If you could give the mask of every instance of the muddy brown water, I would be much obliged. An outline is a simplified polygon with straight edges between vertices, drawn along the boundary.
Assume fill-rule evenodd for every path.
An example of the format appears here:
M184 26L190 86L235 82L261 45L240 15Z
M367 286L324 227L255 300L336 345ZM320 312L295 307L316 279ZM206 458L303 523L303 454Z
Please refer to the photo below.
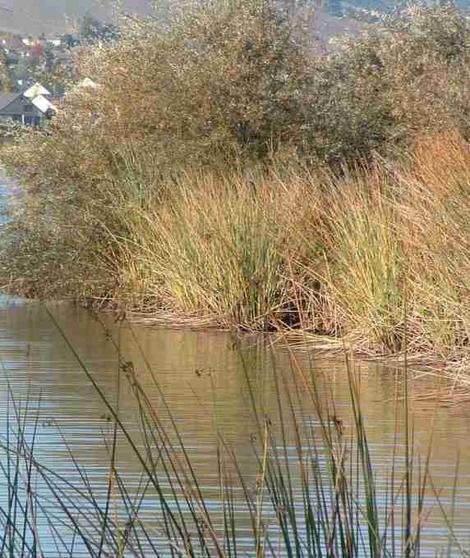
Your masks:
M268 411L277 407L271 372L274 365L279 369L290 367L289 356L285 349L247 336L235 344L232 335L216 331L186 331L114 324L107 316L102 318L120 344L123 355L133 362L141 383L157 409L162 404L141 354L148 360L187 446L202 486L212 491L208 506L217 511L217 486L216 431L221 432L234 450L247 478L256 476L256 465L252 452L252 437L255 429L244 379L243 360L260 401ZM39 409L40 416L34 450L36 459L78 486L82 480L69 454L74 455L100 498L107 493L109 454L103 439L109 439L110 425L105 407L43 305L3 296L0 303L0 356L1 360L0 433L5 441L8 420L12 421L11 397L22 408L30 400L30 418ZM449 509L457 457L459 461L459 479L453 525L461 545L468 549L470 540L470 403L462 402L436 406L426 395L436 389L444 390L446 386L434 376L411 381L411 390L416 398L411 402L416 448L425 453L432 437L432 479L443 506ZM361 397L379 491L379 503L385 496L385 480L394 441L396 409L394 399L396 370L390 366L370 364L361 368ZM102 326L86 311L63 303L48 307L70 342L110 400L117 401L117 354ZM320 358L314 353L309 355L321 377L322 389L334 397L337 415L348 418L349 394L344 361ZM447 551L446 524L435 505L429 512L421 555L435 556ZM130 448L123 441L118 448L118 464L130 491L139 484L140 468ZM138 431L134 397L124 384L120 389L120 411L131 431ZM59 556L60 543L54 540L45 521L39 521L39 538L45 556ZM158 524L158 506L150 500L142 509L148 519ZM4 507L8 492L5 476L0 474L0 501ZM296 356L302 366L310 366L306 353L298 352ZM77 543L74 556L89 556L88 552ZM170 556L170 550L161 542L161 556ZM35 489L39 495L45 486L38 480ZM73 493L73 503L80 507L80 497ZM249 520L240 508L241 522ZM453 547L451 555L462 554L457 547ZM1 462L5 462L5 451L1 450ZM51 502L53 512L61 515Z

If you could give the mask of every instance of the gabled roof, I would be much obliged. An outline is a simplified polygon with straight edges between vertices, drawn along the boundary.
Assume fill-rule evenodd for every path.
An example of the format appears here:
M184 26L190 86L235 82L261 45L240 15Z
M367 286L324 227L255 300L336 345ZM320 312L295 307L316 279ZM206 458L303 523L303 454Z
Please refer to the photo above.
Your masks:
M21 93L15 92L17 93L1 93L0 96L0 111L1 111L6 108L18 98L22 96L22 93Z
M56 107L47 99L44 96L40 95L38 96L32 100L32 104L39 110L44 114L45 114L49 111L57 112L56 111Z
M38 96L43 96L52 94L49 91L39 83L38 82L29 88L24 92L24 96L30 99L32 99Z

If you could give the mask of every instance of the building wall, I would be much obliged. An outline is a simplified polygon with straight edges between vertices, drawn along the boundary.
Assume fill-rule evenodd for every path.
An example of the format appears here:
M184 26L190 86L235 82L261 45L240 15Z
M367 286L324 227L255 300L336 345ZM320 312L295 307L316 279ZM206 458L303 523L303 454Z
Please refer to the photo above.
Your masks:
M16 121L31 125L39 125L45 116L31 103L29 99L20 96L6 107L0 111L0 118L10 118Z

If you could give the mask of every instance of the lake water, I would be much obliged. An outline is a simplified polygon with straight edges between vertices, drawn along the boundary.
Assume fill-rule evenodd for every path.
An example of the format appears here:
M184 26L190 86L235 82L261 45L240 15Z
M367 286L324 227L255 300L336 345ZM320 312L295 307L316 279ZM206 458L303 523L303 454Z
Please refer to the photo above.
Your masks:
M48 313L53 315L65 335L111 402L118 399L118 355L103 326L86 311L66 305L49 305L49 311L41 304L3 297L0 304L0 355L1 359L0 426L4 445L8 422L14 423L11 399L25 412L26 401L31 401L26 431L31 437L36 411L40 414L34 446L35 459L77 487L84 483L79 471L85 471L98 499L107 493L109 472L109 450L104 441L110 439L112 432L108 411ZM216 432L221 433L233 449L247 479L258 472L252 446L255 427L244 377L247 370L257 395L267 411L277 405L271 374L274 365L281 370L291 366L288 351L280 345L272 346L268 341L247 336L236 342L228 333L213 331L184 331L115 324L110 317L103 317L126 359L133 361L139 380L158 413L162 410L162 402L148 368L149 363L184 440L202 486L211 491L210 506L217 510L218 461ZM432 478L444 506L449 505L457 456L459 460L458 499L453 523L460 542L470 549L470 404L463 401L438 404L427 395L436 390L445 393L448 386L434 377L421 377L410 382L416 446L425 454L432 429ZM361 367L361 396L379 488L385 481L395 429L395 369L369 363ZM335 413L349 422L349 397L347 377L342 359L324 359L313 353L322 391L331 393L336 403ZM435 507L429 514L421 555L433 556L447 548L445 522ZM118 445L117 461L130 491L139 485L140 465L123 439ZM132 433L138 434L135 399L124 380L119 388L119 412ZM45 520L39 520L38 535L44 556L59 557L62 546ZM66 539L71 533L60 526L61 516L42 480L35 478L34 493L46 498L44 506L57 514L56 531ZM158 506L151 498L142 509L147 519L158 525ZM90 505L89 499L70 489L72 503L82 510ZM0 476L0 501L6 506L8 494L5 476ZM73 556L94 555L77 542ZM171 549L161 540L158 547L160 556L171 556ZM312 354L297 352L296 357L304 367ZM451 555L461 555L459 549L453 548ZM78 470L71 453L82 468ZM6 463L3 449L1 462Z

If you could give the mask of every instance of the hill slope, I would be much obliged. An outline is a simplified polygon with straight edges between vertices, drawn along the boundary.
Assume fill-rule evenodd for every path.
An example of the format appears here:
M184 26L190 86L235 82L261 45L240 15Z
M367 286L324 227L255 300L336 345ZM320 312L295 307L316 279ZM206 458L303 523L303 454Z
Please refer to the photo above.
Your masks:
M100 17L109 16L113 10L113 0L0 0L0 29L22 34L59 33L72 30L77 19L87 13ZM144 13L150 9L151 0L124 0L123 5L130 11Z
M43 32L47 34L61 33L73 30L78 19L87 13L102 18L109 18L113 12L113 6L117 0L0 0L0 30L23 34L37 35ZM342 15L350 15L357 16L362 20L361 13L365 11L387 12L396 7L405 5L408 0L320 0L324 11L333 16ZM346 26L352 28L354 32L360 26L353 19L339 20L331 19L320 22L318 32L332 35L330 27L342 34L342 28ZM121 0L122 4L127 11L137 13L149 13L154 0ZM457 4L467 9L470 4L470 0L457 0ZM164 3L172 2L176 0L164 0ZM317 0L305 0L313 3Z

